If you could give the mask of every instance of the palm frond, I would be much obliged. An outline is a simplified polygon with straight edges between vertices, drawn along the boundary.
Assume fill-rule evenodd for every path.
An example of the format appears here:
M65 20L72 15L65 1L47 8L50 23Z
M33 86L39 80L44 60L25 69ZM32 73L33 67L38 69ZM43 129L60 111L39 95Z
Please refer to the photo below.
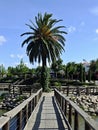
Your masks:
M34 32L26 32L22 34L19 36L28 35L34 35Z
M56 59L60 58L60 56L64 50L65 42L66 40L62 34L67 34L67 32L61 30L65 28L65 26L54 26L54 25L63 20L52 19L52 14L45 13L42 17L42 14L40 13L39 12L37 16L35 16L35 25L30 19L31 25L27 24L25 25L28 26L30 30L31 28L31 32L26 32L20 35L22 36L27 35L28 37L22 42L22 46L23 48L24 44L27 44L26 52L29 57L30 63L33 63L37 61L39 64L42 60L43 63L43 58L45 61L48 60L48 62L52 62L56 61Z

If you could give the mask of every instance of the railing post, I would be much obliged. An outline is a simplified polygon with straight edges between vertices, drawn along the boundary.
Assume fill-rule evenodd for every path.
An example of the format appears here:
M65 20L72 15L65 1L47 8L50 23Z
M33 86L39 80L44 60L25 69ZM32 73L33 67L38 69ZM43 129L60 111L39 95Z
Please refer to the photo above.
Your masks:
M67 101L65 99L65 113L64 111L66 117L67 115Z
M70 126L72 125L72 107L69 103L69 113L68 118Z
M90 88L86 87L86 95L89 95L89 89Z
M33 111L36 105L35 96L33 99Z
M85 122L85 130L91 130L90 125L87 124L89 123Z
M74 124L74 130L79 130L79 126L78 119L78 113L75 109L74 117L75 115ZM87 128L87 130L88 130L88 129Z
M89 94L91 94L91 88L89 86Z
M19 116L18 125L18 127L19 125L18 130L21 130L22 126L22 111L20 111L18 115Z
M35 97L35 107L37 103L37 94Z
M69 85L67 88L67 97L69 94Z
M33 110L32 109L32 104L33 104L31 100L30 104L31 102L31 114Z
M77 90L77 95L80 96L80 87L78 85Z
M93 95L94 93L94 86L93 88Z
M64 98L62 98L62 110L64 113L64 107L65 103L64 105L65 101L64 103Z
M62 110L62 97L60 95L60 104Z
M35 105L34 101L34 97L32 100L32 112L34 109L34 103Z
M26 106L26 123L28 120L28 103Z
M98 93L98 87L96 87L96 93Z
M8 122L3 126L2 130L9 130L9 122Z

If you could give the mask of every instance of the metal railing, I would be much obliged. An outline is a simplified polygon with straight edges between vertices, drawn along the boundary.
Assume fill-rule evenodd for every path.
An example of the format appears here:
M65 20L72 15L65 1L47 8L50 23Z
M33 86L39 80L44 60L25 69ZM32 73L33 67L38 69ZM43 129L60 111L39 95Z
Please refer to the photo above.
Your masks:
M79 130L79 115L83 120L84 126L85 127L81 129L84 130L98 130L98 123L91 118L91 116L90 116L79 107L74 103L70 100L68 99L70 98L66 97L59 92L59 91L55 89L54 91L54 95L60 109L62 113L66 123L67 123L69 127L68 129L71 130L73 126L73 130Z
M0 117L0 130L23 130L29 118L37 104L42 94L42 89L41 89L39 90L38 91L38 92L29 97L29 98L19 105L10 111L6 113Z

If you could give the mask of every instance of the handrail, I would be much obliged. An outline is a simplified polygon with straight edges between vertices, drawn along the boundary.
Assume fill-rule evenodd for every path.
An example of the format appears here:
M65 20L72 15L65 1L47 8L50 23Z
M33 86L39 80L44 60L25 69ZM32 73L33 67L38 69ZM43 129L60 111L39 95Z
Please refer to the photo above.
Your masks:
M79 130L79 121L78 117L79 115L83 118L85 127L84 130L92 130L90 129L94 130L98 130L98 123L94 121L91 117L92 116L90 116L79 107L73 102L71 100L70 101L68 97L66 97L59 92L59 91L55 89L54 92L55 97L58 104L63 114L68 120L68 121L70 124L71 127L72 125L72 114L74 116L74 130ZM71 113L73 113L73 109L74 110L74 114Z
M22 130L25 126L29 118L37 104L42 94L42 89L41 89L37 91L37 93L31 96L19 105L10 111L5 113L5 114L0 117L0 130L10 130L13 126L13 129L15 129L14 127L17 127L18 130Z

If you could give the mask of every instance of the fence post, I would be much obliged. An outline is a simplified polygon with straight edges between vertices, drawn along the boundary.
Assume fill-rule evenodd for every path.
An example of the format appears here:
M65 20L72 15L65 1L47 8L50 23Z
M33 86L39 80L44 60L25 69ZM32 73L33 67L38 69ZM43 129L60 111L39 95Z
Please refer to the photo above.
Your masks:
M19 125L18 130L21 130L22 126L22 111L20 111L18 115L19 116L18 125Z
M89 89L90 88L86 87L86 95L89 95Z
M37 104L37 94L35 97L35 107Z
M28 103L26 106L26 123L28 120Z
M77 95L80 96L80 87L78 85L77 90Z
M72 107L69 103L69 113L68 118L70 126L72 125Z
M65 99L65 116L67 116L67 101Z
M74 125L74 130L79 130L79 126L78 119L78 113L75 109L75 113L73 114L75 114ZM87 128L87 130L88 130L88 129Z
M8 122L3 126L2 130L9 130L9 122Z
M85 130L91 130L91 129L87 122L85 122Z
M69 94L69 85L67 88L67 97Z

